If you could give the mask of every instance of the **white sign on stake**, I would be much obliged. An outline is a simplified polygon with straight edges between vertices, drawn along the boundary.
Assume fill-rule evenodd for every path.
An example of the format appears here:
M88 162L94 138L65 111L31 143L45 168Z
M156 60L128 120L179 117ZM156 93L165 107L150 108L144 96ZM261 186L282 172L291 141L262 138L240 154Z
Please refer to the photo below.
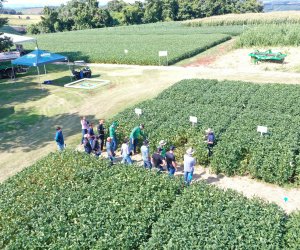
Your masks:
M191 122L193 126L198 122L197 117L193 116L190 116L190 122Z
M142 109L136 108L135 109L135 112L139 117L142 113Z
M262 136L264 133L268 133L268 128L264 126L257 126L257 132L260 132Z
M169 56L168 55L168 51L159 51L159 57Z
M126 49L124 49L124 53L127 54L128 54L128 50Z

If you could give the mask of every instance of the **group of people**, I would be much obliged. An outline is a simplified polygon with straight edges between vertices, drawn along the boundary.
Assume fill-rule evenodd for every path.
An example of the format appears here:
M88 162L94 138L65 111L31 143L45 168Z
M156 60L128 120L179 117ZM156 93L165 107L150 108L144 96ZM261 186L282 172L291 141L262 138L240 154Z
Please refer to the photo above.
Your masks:
M141 124L135 127L131 132L129 138L125 138L122 143L121 148L122 163L131 165L133 162L131 156L137 153L138 140L141 136L143 139L143 143L140 149L144 167L148 169L156 168L159 172L168 171L170 177L175 176L174 175L177 170L177 164L175 154L176 147L172 145L166 150L166 141L162 140L159 143L154 153L150 156L149 142L146 138L144 131L145 125ZM85 152L89 154L93 154L97 157L99 157L103 151L105 145L107 157L112 165L114 162L118 145L117 134L118 122L114 121L109 128L108 134L109 136L105 139L106 130L104 120L99 120L99 124L97 126L97 136L94 131L94 123L89 123L85 117L81 117L82 138L81 143L84 147ZM196 165L196 159L192 156L195 152L193 148L189 148L184 156L184 181L189 185L192 179L195 165ZM208 156L212 156L212 149L215 143L215 137L214 132L210 129L206 129L205 140L207 142ZM64 139L61 128L57 126L55 140L57 142L58 150L62 151L65 147Z

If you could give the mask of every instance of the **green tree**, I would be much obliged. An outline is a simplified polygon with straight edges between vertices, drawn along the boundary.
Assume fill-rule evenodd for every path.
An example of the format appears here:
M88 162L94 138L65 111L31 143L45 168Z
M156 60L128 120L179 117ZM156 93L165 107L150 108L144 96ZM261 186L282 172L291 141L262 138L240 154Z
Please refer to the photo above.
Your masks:
M4 36L3 38L0 38L0 51L4 51L8 49L13 46L13 44L12 40L8 37ZM6 18L0 18L0 28L6 24L8 23L8 19ZM5 0L0 0L0 11L3 7L2 2ZM4 33L0 33L1 36Z
M136 2L133 4L131 4L124 7L122 11L123 16L122 19L122 24L130 25L131 24L140 24L143 22L144 12L143 6L142 2Z
M146 0L145 5L144 23L152 23L160 21L162 21L163 3L163 1L161 0Z

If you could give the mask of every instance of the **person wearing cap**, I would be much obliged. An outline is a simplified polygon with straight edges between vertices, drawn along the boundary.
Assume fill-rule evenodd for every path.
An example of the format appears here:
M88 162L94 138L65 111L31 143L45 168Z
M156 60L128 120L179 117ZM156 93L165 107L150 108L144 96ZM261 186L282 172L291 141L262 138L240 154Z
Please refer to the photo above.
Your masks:
M97 127L97 131L99 136L100 142L100 146L102 152L103 150L104 143L105 137L105 133L104 120L102 119L98 121L100 122L99 123Z
M187 185L190 185L193 175L195 164L196 166L196 161L194 157L193 156L194 152L193 148L189 148L184 156L184 180Z
M140 124L139 126L135 127L132 131L130 135L130 149L131 153L133 151L135 155L136 153L136 149L138 142L138 138L139 136L143 136L144 140L145 139L145 135L143 129L144 131L144 124Z
M110 161L111 165L113 165L114 156L114 152L112 142L112 138L110 137L108 137L106 142L106 146L107 156Z
M88 123L85 117L81 117L81 122L82 132L82 136L81 145L82 143L83 145L84 135L88 133Z
M209 128L205 131L206 133L206 138L207 142L208 154L209 158L212 154L212 150L214 145L215 140L215 136L213 130Z
M166 162L164 158L161 154L162 150L162 149L158 147L156 152L152 154L151 160L152 166L153 164L155 168L156 167L159 171L164 171L164 168L163 168L166 164Z
M99 157L101 154L99 139L99 136L95 136L93 140L91 145L92 149L92 152L96 155L94 156Z
M83 142L84 148L86 153L89 154L92 152L92 147L90 141L89 135L87 133L86 135L85 133Z
M152 167L150 154L149 149L149 142L148 140L144 140L143 145L141 148L141 152L144 165L145 168L147 169L151 169Z
M55 138L54 138L57 144L57 147L59 151L63 151L65 147L63 134L62 131L61 127L58 126L56 129L56 131Z
M171 146L169 151L166 153L166 157L165 157L166 159L167 167L169 174L170 177L174 176L175 172L177 169L177 164L175 158L174 152L175 148L175 146Z
M111 142L113 151L116 151L117 147L117 139L116 130L118 126L118 122L114 121L110 127L109 128L109 137L111 138Z
M132 160L130 156L130 153L128 145L128 140L129 139L125 138L121 147L121 153L123 158L122 161L123 164L127 164L132 165Z
M159 143L159 148L163 149L162 150L161 154L163 158L164 157L165 159L166 155L166 147L165 149L166 141L165 140L161 140Z

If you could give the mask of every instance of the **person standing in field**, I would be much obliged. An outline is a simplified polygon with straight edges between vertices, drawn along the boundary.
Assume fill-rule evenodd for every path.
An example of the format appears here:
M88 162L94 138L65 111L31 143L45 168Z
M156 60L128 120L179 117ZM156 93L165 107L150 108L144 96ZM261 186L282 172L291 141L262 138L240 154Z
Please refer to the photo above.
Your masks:
M132 160L130 156L130 153L128 145L128 139L126 138L123 143L121 147L121 154L123 158L122 161L123 164L127 164L132 165Z
M55 142L56 140L57 146L59 151L63 151L65 147L64 139L61 127L58 126L56 129Z
M100 121L99 119L99 123L97 129L100 141L100 146L102 152L103 150L104 143L105 137L105 132L104 121L102 118Z
M88 154L90 154L92 151L92 147L90 141L91 141L89 137L89 134L85 134L84 137L83 143L85 152Z
M159 142L159 148L163 149L162 150L161 154L163 158L164 157L165 159L166 155L166 148L165 150L166 141L162 140Z
M154 164L154 168L155 167L160 171L158 172L164 171L164 168L163 168L166 164L165 159L162 157L161 152L162 152L161 148L157 148L157 151L153 154L151 160L153 166Z
M147 169L151 169L152 167L150 154L149 149L149 142L148 140L144 140L143 145L141 148L141 152L144 165L145 168Z
M94 156L99 157L101 154L99 139L99 136L95 136L94 140L93 141L91 147L92 145L92 152L96 155Z
M191 185L190 184L192 180L194 170L195 164L196 166L196 161L194 157L193 156L194 152L193 148L189 148L184 156L184 180L187 185Z
M109 136L111 139L112 148L114 152L116 151L117 147L117 136L116 134L117 130L116 130L118 126L118 122L114 121L110 127L109 128Z
M212 129L209 128L205 131L206 133L207 147L208 151L208 155L209 157L212 156L212 151L215 141L215 137L214 133Z
M106 142L106 146L107 156L110 161L111 165L113 165L114 156L114 152L112 142L112 138L110 137L108 137Z
M82 134L82 137L81 144L83 144L84 136L84 135L88 133L88 125L87 121L85 117L81 117Z
M175 158L174 152L175 148L174 146L171 146L169 151L166 154L166 159L167 167L169 174L170 177L173 177L175 173L175 172L177 169L177 164Z
M135 155L136 153L136 148L138 144L138 138L139 136L143 136L144 140L145 139L145 135L143 129L144 131L144 124L140 124L139 126L135 127L132 131L130 135L130 152L132 152L133 151Z
M89 126L88 130L88 134L90 139L90 143L92 146L92 142L95 138L95 134L93 128L94 124L93 126L93 123L90 123Z

